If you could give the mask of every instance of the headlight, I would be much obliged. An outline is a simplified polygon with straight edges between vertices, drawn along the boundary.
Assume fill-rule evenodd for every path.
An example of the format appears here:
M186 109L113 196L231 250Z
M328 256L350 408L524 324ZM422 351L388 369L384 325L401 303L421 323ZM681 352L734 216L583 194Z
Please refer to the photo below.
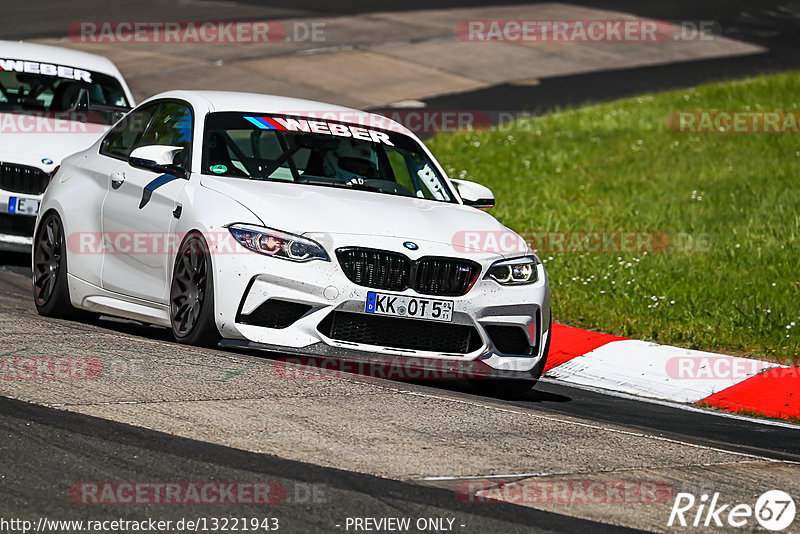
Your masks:
M229 227L229 231L241 245L257 253L296 262L305 262L315 260L331 261L329 257L321 245L309 239L268 228L236 224Z
M488 270L484 278L490 278L496 281L502 285L519 285L532 284L538 281L538 260L534 257L523 257L509 260L504 260L494 263Z

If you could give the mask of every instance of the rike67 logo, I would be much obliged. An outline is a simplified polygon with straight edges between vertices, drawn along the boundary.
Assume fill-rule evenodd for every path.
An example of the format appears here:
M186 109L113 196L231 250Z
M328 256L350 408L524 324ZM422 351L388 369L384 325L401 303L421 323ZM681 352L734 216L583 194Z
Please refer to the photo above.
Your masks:
M796 509L795 503L791 496L785 492L778 490L770 490L761 495L756 501L754 506L743 503L735 504L721 502L720 493L716 492L709 498L708 494L701 495L699 499L690 493L677 493L668 522L668 527L730 527L739 528L747 526L754 518L763 529L774 531L782 531L791 525L795 519Z

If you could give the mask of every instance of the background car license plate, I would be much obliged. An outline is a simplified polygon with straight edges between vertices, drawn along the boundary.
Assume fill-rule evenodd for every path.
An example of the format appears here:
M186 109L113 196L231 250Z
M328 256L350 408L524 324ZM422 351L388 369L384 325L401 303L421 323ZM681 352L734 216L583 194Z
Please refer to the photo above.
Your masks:
M452 320L453 302L442 300L368 292L365 311L368 313L413 318L425 319L448 322Z
M40 201L36 199L30 199L14 197L10 197L8 204L8 212L11 213L33 215L39 214L38 213Z

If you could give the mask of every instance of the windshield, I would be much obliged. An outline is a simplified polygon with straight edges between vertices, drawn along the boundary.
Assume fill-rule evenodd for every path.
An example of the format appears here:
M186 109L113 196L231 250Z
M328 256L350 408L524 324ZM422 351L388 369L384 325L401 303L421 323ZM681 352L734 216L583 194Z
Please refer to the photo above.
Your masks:
M210 113L206 120L203 153L203 173L232 178L292 182L319 186L342 187L448 202L456 202L433 163L413 139L400 133L335 121L238 112Z
M87 102L91 107L92 113L80 115L85 121L111 124L119 118L119 111L111 109L103 110L101 106L110 106L129 109L130 105L119 81L112 76L67 66L11 59L0 59L0 112L51 114L61 114L76 111L87 111Z

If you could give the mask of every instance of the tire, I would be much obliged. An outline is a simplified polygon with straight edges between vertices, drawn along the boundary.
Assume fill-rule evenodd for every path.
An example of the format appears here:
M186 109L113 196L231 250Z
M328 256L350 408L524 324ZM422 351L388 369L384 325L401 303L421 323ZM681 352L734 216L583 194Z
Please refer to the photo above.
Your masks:
M71 304L67 276L68 272L65 234L63 224L58 214L53 210L44 215L35 235L33 247L33 264L32 287L34 301L38 314L46 317L77 318L83 316L89 317L93 315L79 310Z
M190 345L208 347L216 347L221 337L215 323L215 312L213 288L213 271L209 249L206 242L200 233L192 232L184 240L175 261L170 289L170 317L173 335L177 342Z
M535 367L531 371L532 379L479 379L470 381L471 387L479 393L483 395L507 398L511 397L515 397L533 389L543 373L549 352L552 320L548 329L548 338L543 353L542 357Z

